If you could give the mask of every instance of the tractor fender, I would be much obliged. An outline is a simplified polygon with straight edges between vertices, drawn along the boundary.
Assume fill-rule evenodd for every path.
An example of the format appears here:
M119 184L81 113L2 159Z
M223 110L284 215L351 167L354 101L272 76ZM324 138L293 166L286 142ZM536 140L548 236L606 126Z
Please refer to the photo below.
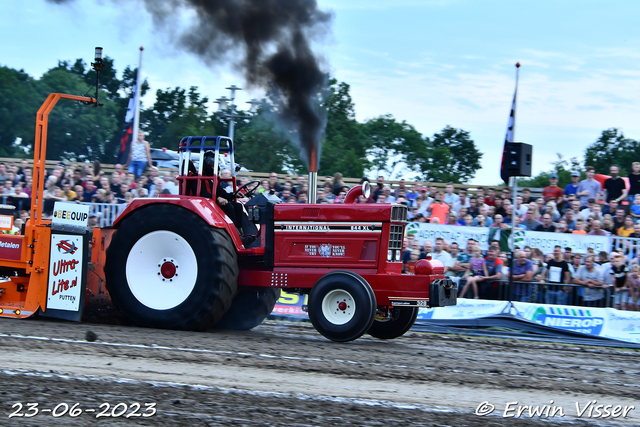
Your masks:
M213 200L204 197L182 196L169 196L165 197L136 199L129 203L125 210L117 217L112 226L117 229L125 220L135 212L160 204L171 204L179 206L196 214L212 227L226 229L236 248L242 248L242 243L233 223L217 205ZM167 218L168 222L172 219Z
M159 204L172 204L180 206L193 212L199 216L210 225L217 228L225 228L227 223L234 225L226 216L223 211L208 199L200 197L186 197L176 196L174 197L146 198L133 200L116 219L113 224L113 228L118 228L122 221L131 215L135 211L146 208L152 205Z

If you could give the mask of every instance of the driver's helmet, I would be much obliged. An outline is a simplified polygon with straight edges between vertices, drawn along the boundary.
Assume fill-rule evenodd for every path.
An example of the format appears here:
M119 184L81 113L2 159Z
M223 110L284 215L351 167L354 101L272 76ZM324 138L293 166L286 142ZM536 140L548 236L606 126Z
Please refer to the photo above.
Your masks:
M209 150L204 153L203 167L202 172L203 176L211 176L215 175L214 169L215 163L215 151Z
M205 164L213 168L215 164L215 155L216 157L215 151L211 150L206 150L204 156L204 160ZM218 164L220 169L230 169L230 160L227 156L220 154L218 158Z
M204 163L209 166L213 168L215 164L215 151L211 150L207 150L204 154Z

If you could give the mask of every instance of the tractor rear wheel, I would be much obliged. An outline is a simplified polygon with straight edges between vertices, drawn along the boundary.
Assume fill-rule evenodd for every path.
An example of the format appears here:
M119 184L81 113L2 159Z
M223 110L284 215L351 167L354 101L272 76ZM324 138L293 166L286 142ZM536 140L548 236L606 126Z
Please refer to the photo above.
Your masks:
M135 323L142 326L169 329L200 330L208 329L218 321L229 307L237 288L238 265L235 248L225 231L211 227L193 212L179 206L167 204L154 204L135 212L123 221L115 233L107 250L105 270L106 285L115 306Z
M368 283L360 275L347 271L335 271L325 275L314 285L309 295L308 315L313 325L319 333L331 340L341 342L355 340L369 330L374 320L376 308L376 300L373 291Z
M374 320L374 321L367 333L375 338L384 339L393 339L404 335L414 324L418 316L419 308L415 307L400 307L398 308L392 308L392 318L385 320Z
M229 309L222 318L216 325L216 329L237 330L250 330L261 324L264 320L273 310L276 303L280 296L280 288L258 288L256 289L240 289L233 300Z

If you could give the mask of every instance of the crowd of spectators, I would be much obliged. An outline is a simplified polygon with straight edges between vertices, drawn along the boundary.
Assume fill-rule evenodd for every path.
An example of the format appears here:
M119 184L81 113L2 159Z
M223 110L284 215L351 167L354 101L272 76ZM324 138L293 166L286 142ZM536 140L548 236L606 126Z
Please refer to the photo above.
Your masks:
M640 163L634 163L628 189L618 174L618 167L613 165L604 186L594 179L595 169L586 167L586 178L582 180L579 172L572 172L571 181L564 189L559 188L557 175L551 174L549 185L543 189L541 197L533 198L529 189L524 187L518 195L514 206L510 188L477 187L472 195L464 187L455 192L453 184L447 184L444 191L415 182L410 189L402 179L393 190L380 175L369 198L359 197L355 203L399 203L408 206L408 220L458 226L516 228L543 232L640 237ZM601 304L607 290L611 287L617 308L638 310L640 261L627 259L630 252L623 253L574 255L559 248L545 258L538 248L527 248L514 254L513 279L519 283L512 291L517 300L564 304L579 296L585 304ZM178 194L178 184L174 173L162 173L152 166L138 177L117 163L112 173L105 173L97 161L92 166L68 167L62 162L46 173L44 197L45 214L52 211L54 201L69 201L114 204L126 203L137 198L156 197L162 194ZM409 235L405 241L403 259L405 272L411 272L415 262L430 253L444 264L448 274L460 282L460 295L495 299L498 282L506 278L509 254L500 251L499 245L495 240L487 251L481 251L478 243L470 240L464 249L440 239L421 245ZM0 194L15 200L30 198L33 185L33 171L28 161L23 160L19 166L0 163ZM258 185L258 192L269 191L278 196L283 203L308 203L309 188L306 176L288 176L281 182L275 172ZM327 177L317 192L317 203L343 203L350 187L344 183L342 175L338 173L333 177ZM29 216L27 209L20 209L15 221L18 228ZM223 169L220 177L231 178L231 170ZM531 282L544 283L544 287L522 284ZM248 182L249 178L238 179L239 186ZM632 264L633 270L617 270ZM582 288L577 294L574 288Z
M433 186L428 187L416 182L409 190L402 179L395 190L385 184L383 176L378 178L377 187L368 202L384 203L391 201L405 204L408 208L408 220L449 225L512 228L534 231L591 235L631 237L640 238L640 163L633 163L633 171L629 176L629 189L618 173L618 166L610 167L610 176L603 186L594 178L595 170L591 167L586 168L585 179L581 180L581 172L574 171L571 175L571 182L563 189L558 186L558 176L551 173L548 186L544 188L540 197L534 198L529 188L523 188L516 197L515 206L509 187L498 191L493 188L477 187L473 195L465 188L460 188L456 195L453 184L446 185L444 192Z
M544 188L540 197L534 199L527 187L518 193L514 207L510 188L476 187L473 194L463 187L456 192L452 184L446 185L445 191L416 182L409 189L404 180L400 180L395 188L385 183L384 177L378 177L369 198L359 197L355 203L399 203L408 206L408 221L455 225L510 228L514 226L525 230L549 232L600 235L617 235L625 237L640 237L640 192L640 163L633 163L633 171L629 176L630 188L627 189L615 165L610 168L611 178L606 181L603 188L594 178L595 170L587 166L585 179L580 180L580 172L572 172L572 182L563 189L558 186L558 177L554 173L550 177L550 185ZM63 162L47 173L44 199L103 203L126 203L136 198L155 197L161 194L178 194L178 186L174 173L160 172L154 167L147 168L146 172L138 177L116 163L114 172L108 174L102 171L98 161L91 167L87 165L80 168L66 167ZM308 203L309 190L307 176L287 176L281 182L274 172L258 186L258 192L273 191L285 203ZM32 169L24 159L20 166L0 164L0 194L18 198L30 198L33 184ZM344 183L342 175L338 172L332 177L327 177L317 191L317 203L343 203L350 187ZM220 172L223 178L231 178L231 171L224 169ZM250 178L240 178L238 184L245 184Z
M433 242L425 241L423 247L409 234L405 241L403 257L404 272L411 273L416 262L431 251L433 258L443 262L447 275L458 281L460 295L476 298L502 299L553 304L577 304L589 306L611 306L624 310L638 310L640 302L640 271L639 248L629 241L625 242L628 246L617 250L595 254L591 248L586 255L572 254L571 248L555 247L553 253L546 256L537 248L526 247L513 253L513 287L506 289L506 282L509 278L509 254L500 251L500 243L494 240L484 254L477 242L471 239L464 250L455 243L449 244L441 239L436 239L434 252ZM409 207L409 220L449 225L511 228L543 232L640 238L640 163L634 162L626 184L619 174L618 166L612 165L603 186L595 178L595 168L587 167L582 181L580 172L571 172L571 182L563 189L558 186L558 176L551 173L548 186L544 188L540 197L532 198L530 189L524 188L516 197L515 206L510 190L505 188L498 192L493 188L478 187L472 196L464 187L455 193L452 184L447 185L443 193L434 186L428 187L416 184L410 191L400 184L400 198L395 201ZM373 199L387 191L381 177Z
M412 233L403 240L403 273L412 274L417 262L430 256L443 263L446 275L458 283L459 297L496 300L505 299L523 302L600 307L611 306L621 310L638 311L640 307L640 255L631 259L620 251L581 254L573 253L571 248L554 247L553 253L545 255L537 248L526 247L516 250L512 266L513 284L509 288L509 254L502 252L498 241L493 240L487 250L483 252L478 241L469 238L464 249L454 242L450 243L438 237L434 244L427 240L421 245Z

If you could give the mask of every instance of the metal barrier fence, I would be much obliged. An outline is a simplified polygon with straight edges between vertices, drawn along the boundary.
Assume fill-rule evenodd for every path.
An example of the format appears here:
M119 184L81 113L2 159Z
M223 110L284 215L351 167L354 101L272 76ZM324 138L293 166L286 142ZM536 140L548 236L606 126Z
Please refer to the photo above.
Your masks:
M112 225L115 220L122 212L126 208L127 204L117 204L95 203L82 202L81 204L90 206L89 215L95 215L98 219L99 227L107 227ZM22 210L30 210L31 198L24 198L9 196L2 196L2 204L8 204L17 207L15 212L19 212ZM46 200L44 206L44 211L52 212L53 208L54 200Z
M29 197L2 196L2 204L7 205L11 205L16 207L16 212L20 212L21 210L25 210L29 211L31 206L31 198Z
M603 289L602 298L594 301L584 301L583 290L585 286L574 284L567 284L559 285L550 283L528 282L513 281L513 288L507 280L501 280L490 282L482 282L478 285L480 298L485 299L509 301L529 302L543 304L552 304L567 305L589 307L614 307L613 300L613 295L610 288ZM465 295L466 298L473 297L473 293L470 289ZM460 281L458 289L462 289L464 282Z
M629 266L631 265L631 261L635 258L636 260L640 251L640 238L628 238L616 236L612 236L611 251L616 250L620 251L627 255Z
M89 206L89 216L95 215L97 218L99 227L106 227L111 226L117 217L123 212L127 205L126 203L122 204L91 203L84 202L80 204Z

